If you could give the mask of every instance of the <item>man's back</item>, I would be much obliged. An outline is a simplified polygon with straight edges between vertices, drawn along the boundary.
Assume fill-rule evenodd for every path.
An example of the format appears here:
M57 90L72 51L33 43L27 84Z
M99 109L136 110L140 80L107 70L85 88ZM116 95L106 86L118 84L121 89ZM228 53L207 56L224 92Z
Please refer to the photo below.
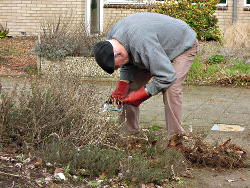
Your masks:
M152 45L152 40L157 40L156 42L160 43L160 44L170 59L172 59L193 45L196 39L196 33L183 21L165 15L154 13L150 13L146 12L144 13L137 13L124 18L118 22L114 26L110 31L107 37L109 39L114 38L120 41L125 47L129 52L133 53L133 48L143 48L146 46L150 49L150 42Z

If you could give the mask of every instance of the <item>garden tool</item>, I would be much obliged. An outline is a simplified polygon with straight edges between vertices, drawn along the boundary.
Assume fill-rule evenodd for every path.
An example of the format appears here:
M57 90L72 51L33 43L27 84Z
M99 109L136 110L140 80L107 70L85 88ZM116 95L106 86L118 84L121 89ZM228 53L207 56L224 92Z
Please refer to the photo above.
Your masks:
M122 112L122 106L112 102L113 101L109 100L107 101L102 105L101 109L104 114L105 112L105 116L107 119L118 120L119 113Z
M117 105L116 103L113 103L110 99L108 100L103 104L102 109L103 112L109 111L120 112L122 111L121 105Z

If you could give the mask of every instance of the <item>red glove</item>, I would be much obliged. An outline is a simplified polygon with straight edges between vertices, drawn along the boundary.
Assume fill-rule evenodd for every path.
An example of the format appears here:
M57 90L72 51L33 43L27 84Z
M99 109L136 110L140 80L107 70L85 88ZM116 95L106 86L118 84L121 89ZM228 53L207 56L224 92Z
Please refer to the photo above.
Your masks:
M121 101L124 103L125 103L133 105L137 107L144 101L151 97L152 96L148 94L144 87L142 87L142 88L136 91L130 93L126 98Z
M116 100L119 101L125 98L128 92L129 88L129 83L125 81L124 81L121 80L117 82L117 84L116 88L113 92L112 91L111 98Z

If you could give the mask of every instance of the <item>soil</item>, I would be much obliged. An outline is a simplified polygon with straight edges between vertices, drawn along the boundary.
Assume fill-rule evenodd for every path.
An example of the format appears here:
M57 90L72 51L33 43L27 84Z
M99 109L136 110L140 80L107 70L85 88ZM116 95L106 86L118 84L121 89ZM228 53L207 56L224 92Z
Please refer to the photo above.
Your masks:
M3 39L0 39L0 74L21 74L25 73L28 68L31 67L36 67L36 57L34 53L31 51L33 51L34 45L37 39L37 37L7 37Z

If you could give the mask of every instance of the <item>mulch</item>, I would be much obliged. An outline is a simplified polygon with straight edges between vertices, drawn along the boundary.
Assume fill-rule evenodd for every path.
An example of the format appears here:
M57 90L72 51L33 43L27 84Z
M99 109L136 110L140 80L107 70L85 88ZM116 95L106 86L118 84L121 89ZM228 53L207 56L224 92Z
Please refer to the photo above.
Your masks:
M35 67L36 65L36 57L33 51L34 46L37 39L37 37L25 36L27 37L7 37L3 39L0 39L0 74L21 74L25 73L26 69L29 67Z

